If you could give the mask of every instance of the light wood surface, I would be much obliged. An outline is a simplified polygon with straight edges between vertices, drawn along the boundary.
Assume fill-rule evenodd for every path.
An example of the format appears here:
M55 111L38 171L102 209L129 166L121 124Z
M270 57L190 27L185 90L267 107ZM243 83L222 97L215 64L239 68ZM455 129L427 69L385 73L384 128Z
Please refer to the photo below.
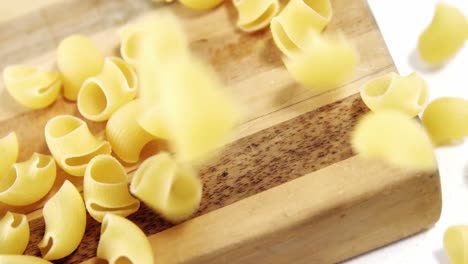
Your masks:
M360 53L361 61L354 77L345 85L334 91L318 94L295 83L285 69L268 30L252 34L241 33L235 28L236 12L230 1L210 12L191 11L177 4L162 7L145 0L57 0L43 1L0 1L0 14L9 13L0 20L0 69L11 64L26 64L53 69L55 62L55 48L60 40L71 33L83 33L96 41L105 55L117 55L118 41L116 30L126 23L132 23L160 9L168 9L181 19L191 42L192 50L211 64L224 80L230 93L244 108L245 119L232 143L225 147L218 157L199 169L204 185L204 193L200 210L193 219L174 227L144 206L130 218L141 227L150 238L158 263L330 263L346 259L407 236L430 226L438 219L441 205L439 175L404 172L374 161L364 161L353 155L349 143L349 133L359 116L368 111L356 93L367 81L395 69L381 36L364 0L333 0L334 17L326 32L342 31L354 42ZM79 116L76 105L61 98L48 109L32 111L15 104L0 81L0 136L16 130L21 144L20 160L25 160L34 152L48 153L44 140L43 128L48 119L58 114L68 113ZM47 197L28 207L12 207L0 203L0 216L9 210L27 214L31 224L31 239L26 254L40 255L37 245L45 231L41 210L44 202L58 189L65 179L70 179L81 191L82 179L60 172L54 187ZM88 259L93 264L100 225L88 216L88 227L82 243L75 253L57 263L79 263ZM166 147L164 142L154 142L143 151L142 159ZM105 123L88 123L93 133L102 137ZM134 171L138 164L125 166L129 172Z

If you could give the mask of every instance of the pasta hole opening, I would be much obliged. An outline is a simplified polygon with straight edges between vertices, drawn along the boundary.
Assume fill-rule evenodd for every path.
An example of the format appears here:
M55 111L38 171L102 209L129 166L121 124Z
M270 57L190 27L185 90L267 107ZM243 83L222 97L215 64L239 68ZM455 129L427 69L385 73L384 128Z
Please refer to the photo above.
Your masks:
M90 207L93 211L98 212L107 212L112 213L121 212L125 212L134 210L139 207L139 203L136 199L134 202L130 204L125 206L115 207L110 207L102 206L96 203L90 203Z
M74 157L69 158L65 160L65 164L69 166L80 166L87 165L91 160L93 158L96 156L103 154L109 154L110 152L110 147L107 143L103 143L99 148L92 152L88 154L82 156Z
M23 215L17 214L12 214L13 220L10 226L13 228L18 228L20 226L23 221Z
M291 52L295 52L299 51L299 47L295 44L287 34L284 28L281 24L280 22L273 20L271 23L272 31L276 33L276 38L275 38L279 45L283 46L283 48Z
M127 176L123 168L118 161L110 157L102 158L93 163L91 169L91 177L96 181L107 184L115 184L125 182L127 181Z
M133 261L132 261L128 258L124 256L120 256L119 258L115 260L114 264L133 264Z
M256 19L244 25L243 26L243 27L248 28L254 28L255 26L260 24L266 21L269 21L270 18L275 15L276 11L278 7L277 5L273 3L264 11L264 13Z
M136 78L133 72L129 67L123 60L119 59L114 59L113 61L115 64L119 69L123 75L126 80L129 87L134 89L136 86Z
M35 166L37 167L35 168L42 169L46 167L50 164L51 160L49 157L45 156L38 156L38 158L37 162Z
M82 88L80 96L81 97L78 101L78 106L81 111L88 115L94 115L92 116L98 115L105 111L107 107L108 103L106 95L100 85L99 85L93 81L89 81Z
M39 95L43 95L47 93L50 89L52 85L51 83L51 85L43 86L39 87L36 91L37 94Z
M367 86L364 91L367 96L374 97L382 96L387 92L390 87L393 80L393 76L392 75L388 75L388 76L370 82Z
M190 204L190 201L194 200L198 195L199 191L198 187L199 183L196 175L183 172L179 171L174 180L171 186L170 191L170 195L168 201L170 206L176 208L186 204Z
M2 177L0 180L0 194L1 194L7 191L15 182L17 178L17 172L15 168L13 167L12 167L6 176Z
M83 121L80 120L76 118L66 116L58 118L57 118L47 125L48 134L55 138L59 138L64 136L70 133L83 125Z
M138 57L138 51L140 50L139 46L141 42L142 44L144 34L141 32L136 32L129 36L126 43L125 51L124 51L127 57L130 59L136 60Z
M326 19L328 20L331 16L331 8L329 4L329 0L304 0L305 4L311 8L321 16Z
M43 241L40 242L39 247L41 253L43 257L47 256L48 254L51 250L54 244L54 241L52 237L50 237L47 239L47 243L43 243ZM42 245L46 244L45 245L45 246Z

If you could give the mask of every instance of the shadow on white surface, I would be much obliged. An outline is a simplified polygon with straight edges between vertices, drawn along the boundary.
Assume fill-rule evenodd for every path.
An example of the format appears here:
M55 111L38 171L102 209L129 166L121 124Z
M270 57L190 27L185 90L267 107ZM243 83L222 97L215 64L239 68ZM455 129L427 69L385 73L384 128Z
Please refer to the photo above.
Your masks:
M445 64L438 66L431 67L426 63L423 60L419 54L418 50L415 47L411 52L408 57L408 65L412 68L420 73L424 74L428 74L436 72L441 69L445 66Z
M442 249L438 249L438 250L433 251L433 255L436 260L438 264L451 264L445 253L446 252Z
M463 172L463 176L464 182L468 187L468 161L467 161L464 167Z

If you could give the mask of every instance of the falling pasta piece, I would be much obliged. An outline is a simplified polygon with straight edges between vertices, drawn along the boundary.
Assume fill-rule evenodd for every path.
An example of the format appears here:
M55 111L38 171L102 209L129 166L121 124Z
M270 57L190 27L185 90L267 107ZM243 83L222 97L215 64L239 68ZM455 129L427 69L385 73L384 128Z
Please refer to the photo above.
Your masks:
M463 226L455 226L449 227L446 231L444 235L444 248L447 255L449 259L451 264L464 264L468 262L468 226Z
M139 227L129 220L120 216L112 214L106 214L104 217L101 228L101 234L97 250L97 256L102 259L106 260L110 264L117 264L121 263L134 264L151 264L155 263L154 260L153 250L149 241L145 234Z
M202 184L195 172L191 169L178 164L166 153L161 153L146 160L134 174L130 187L130 192L158 212L164 217L170 221L177 222L184 220L194 213L195 213L199 206L202 192Z
M142 111L140 113L137 117L137 122L145 131L154 136L161 139L166 139L166 140L170 138L170 133L169 133L167 125L165 121L163 110L160 104L154 104L153 106L147 107Z
M76 101L80 89L84 81L88 78L97 75L101 70L104 63L104 59L97 47L90 39L82 35L72 35L62 40L57 49L57 64L62 78L64 89L64 96L69 100Z
M49 264L53 264L52 263L39 257L22 255L0 255L0 263L3 264Z
M383 111L377 113L371 112L362 117L357 124L352 134L352 145L355 152L367 158L378 158L389 162L401 167L413 170L433 170L437 167L433 150L433 146L428 136L421 125L415 120L400 112L394 111Z
M7 212L0 220L0 254L6 254L10 255L15 254L23 254L28 244L29 240L30 233L29 224L26 215ZM1 259L0 257L0 263L3 263Z
M422 117L422 122L435 145L446 145L455 143L468 136L468 101L462 98L448 97L443 97L435 100L430 103L425 110Z
M2 159L0 159L0 178L7 174L10 170L12 165L17 161L19 149L17 137L15 132L11 132L6 136L2 138L0 138L0 153L2 153Z
M137 199L131 196L128 189L128 177L123 166L113 157L109 155L100 155L93 158L88 165L85 173L83 186L84 192L84 198L87 210L96 221L102 222L105 214L110 213L125 217L135 212L139 209L140 203Z
M79 245L84 235L86 224L86 209L82 198L78 190L67 179L55 195L46 202L43 209L43 215L45 223L45 233L43 239L39 242L38 246L43 257L48 260L56 260L70 255Z
M233 2L239 14L237 25L240 29L247 32L251 32L259 30L269 25L273 17L278 13L279 9L279 0L234 0Z
M418 47L419 53L425 62L431 65L437 66L443 63L455 55L463 46L468 37L468 20L462 12L456 8L446 3L438 3L436 7L435 14L431 23L421 35L419 39Z
M85 81L79 93L77 103L78 109L83 116L88 119L94 121L105 121L121 106L135 98L137 91L137 77L132 67L123 60L116 57L109 57L111 58L106 58L102 72L98 75L90 78Z
M91 133L87 125L83 120L71 115L59 115L49 120L45 127L45 135L47 146L60 167L68 173L74 176L83 176L88 162L94 157L101 154L111 154L111 147L109 142L98 139L93 135Z
M308 36L311 31L320 32L326 27L331 20L332 16L332 8L329 0L318 0L314 1L304 0L290 0L286 7L281 11L279 15L273 18L271 22L271 28L273 39L277 47L288 57L292 57L306 46Z
M138 124L136 118L144 111L144 106L140 100L135 100L128 103L116 111L109 120L106 126L106 138L110 143L115 154L122 160L129 163L134 163L138 161L143 147L156 138L147 132Z
M368 83L361 91L361 97L364 102L372 111L376 112L390 110L400 111L411 117L417 116L427 104L429 98L428 93L428 86L424 79L416 73L413 73L407 76L400 76L393 72L391 72Z
M356 67L359 61L359 56L357 51L353 45L341 33L335 36L325 37L315 33L311 33L309 38L307 46L299 56L292 58L284 58L286 67L296 81L305 86L318 91L324 91L336 88L344 83L353 76Z
M40 109L48 106L55 102L59 94L62 84L58 72L47 71L27 66L8 66L3 73L3 77L7 90L14 99L23 106L34 109Z
M28 161L14 164L8 173L0 178L0 202L11 205L18 206L23 206L31 204L40 200L50 191L56 178L56 166L55 161L51 156L34 153Z
M179 0L180 3L187 7L198 10L204 10L213 8L222 3L225 0Z

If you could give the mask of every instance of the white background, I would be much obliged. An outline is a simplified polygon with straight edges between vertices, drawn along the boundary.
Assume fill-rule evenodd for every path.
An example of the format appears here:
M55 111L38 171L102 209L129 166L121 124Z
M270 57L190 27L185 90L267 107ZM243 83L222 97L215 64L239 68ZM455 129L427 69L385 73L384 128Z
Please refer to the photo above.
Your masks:
M462 51L444 67L436 71L429 71L422 66L416 54L417 41L419 36L431 21L437 0L368 0L391 55L400 74L405 75L415 71L421 74L429 84L432 99L444 96L456 96L468 99L468 42ZM433 228L425 232L374 251L346 262L350 264L376 263L381 264L392 263L401 263L448 264L449 262L443 250L443 236L446 229L451 225L462 224L468 225L468 139L463 145L441 148L436 150L439 166L442 186L443 206L441 218ZM468 16L468 0L446 0L458 7Z

